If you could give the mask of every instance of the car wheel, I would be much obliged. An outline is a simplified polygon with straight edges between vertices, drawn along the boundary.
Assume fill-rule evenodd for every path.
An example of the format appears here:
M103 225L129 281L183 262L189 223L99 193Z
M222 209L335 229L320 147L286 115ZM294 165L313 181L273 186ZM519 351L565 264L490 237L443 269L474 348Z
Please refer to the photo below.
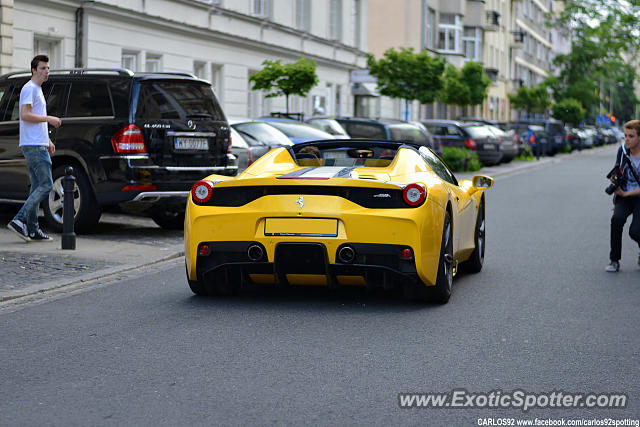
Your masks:
M440 304L445 304L450 300L453 278L453 237L450 216L449 212L446 212L444 222L442 238L441 249L435 286L431 287L424 287L424 299Z
M485 249L485 216L484 201L482 201L479 208L475 228L474 239L475 248L470 257L464 264L464 268L467 272L474 273L480 272L483 266Z
M81 233L85 233L94 229L100 218L101 214L101 210L97 202L88 177L82 168L78 166L74 166L73 176L75 177L75 182L73 194L74 204L74 232ZM64 197L63 180L65 176L65 170L69 165L62 165L55 168L52 174L53 182L53 187L49 194L48 198L43 202L43 209L46 223L56 232L62 232L63 226L63 207Z
M202 283L198 281L194 281L189 279L188 273L186 265L185 266L185 270L187 277L187 281L189 286L191 290L195 295L202 296L207 296L212 295Z
M185 216L184 212L161 211L152 214L151 217L155 223L164 229L182 230L184 227L184 220Z

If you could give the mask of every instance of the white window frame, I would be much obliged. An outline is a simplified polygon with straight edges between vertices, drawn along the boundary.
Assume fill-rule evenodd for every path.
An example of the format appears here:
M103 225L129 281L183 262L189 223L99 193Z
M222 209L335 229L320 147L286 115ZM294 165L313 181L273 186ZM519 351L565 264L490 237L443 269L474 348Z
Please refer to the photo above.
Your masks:
M295 0L295 27L299 30L307 32L311 32L311 0Z
M145 60L145 72L162 72L163 69L162 64L162 55L152 54L147 53Z
M208 80L207 66L207 62L206 61L202 61L194 60L193 70L193 74L197 77L204 80Z
M477 27L466 27L463 29L467 29L474 28L474 36L465 36L463 31L462 41L463 47L463 52L467 60L482 62L483 54L483 34L481 28ZM467 43L473 43L473 56L467 56Z
M34 52L34 56L43 54L49 57L49 60L51 68L64 68L63 59L62 39L34 34L34 42L33 46Z
M272 4L271 3L272 0L251 0L251 10L252 14L260 17L269 18L271 17Z
M330 40L342 40L343 21L342 4L342 0L329 0L329 27L328 31Z
M134 72L138 71L139 57L139 52L127 51L123 50L121 56L121 66ZM131 60L133 66L131 67L127 66L127 65L124 60Z
M446 14L447 15L455 15L455 24L445 24L440 22L438 26L438 51L445 53L460 53L462 48L462 20L460 15L456 14ZM444 46L441 48L440 41L440 34L444 34ZM453 35L453 42L454 46L450 46L451 35ZM442 18L445 14L441 14Z

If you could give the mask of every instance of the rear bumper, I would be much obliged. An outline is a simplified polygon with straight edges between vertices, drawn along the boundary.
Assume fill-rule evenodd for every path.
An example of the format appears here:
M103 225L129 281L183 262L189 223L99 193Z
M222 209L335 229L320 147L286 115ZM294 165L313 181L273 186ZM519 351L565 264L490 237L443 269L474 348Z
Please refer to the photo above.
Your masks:
M487 151L479 150L477 152L479 160L485 165L494 165L499 163L503 156L503 153L500 151Z
M267 284L281 287L292 285L318 285L333 288L344 286L365 286L371 288L391 289L403 285L415 285L420 284L413 259L405 260L400 258L400 252L408 246L401 245L344 243L341 247L350 246L355 250L356 256L353 263L341 262L337 253L332 256L337 261L332 263L328 261L327 247L320 243L279 243L273 256L268 256L265 250L263 259L256 261L249 260L249 248L253 246L263 246L257 241L240 241L236 242L203 242L198 246L207 245L211 248L211 254L207 256L198 255L196 262L196 279L207 286L240 287L257 284ZM317 256L303 257L299 253L311 249L317 252ZM307 262L310 258L314 262Z
M108 156L100 159L103 173L99 176L95 185L97 199L99 203L104 205L127 202L131 204L174 201L181 203L184 207L188 194L193 184L201 179L212 174L233 175L237 172L237 164L232 164L221 166L156 166L147 155L132 155L130 156Z

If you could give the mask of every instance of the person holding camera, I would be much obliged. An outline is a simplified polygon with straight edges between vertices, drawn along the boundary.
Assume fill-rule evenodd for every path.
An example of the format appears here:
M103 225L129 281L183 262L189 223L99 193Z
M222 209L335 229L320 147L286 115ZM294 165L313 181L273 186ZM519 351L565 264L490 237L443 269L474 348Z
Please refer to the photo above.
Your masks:
M605 190L608 194L614 194L614 211L611 221L611 241L610 262L606 268L607 272L619 272L621 253L623 228L629 215L634 215L629 230L630 237L640 245L640 124L640 120L633 120L624 124L625 142L618 150L615 167L607 176L613 183ZM637 263L640 265L640 255Z

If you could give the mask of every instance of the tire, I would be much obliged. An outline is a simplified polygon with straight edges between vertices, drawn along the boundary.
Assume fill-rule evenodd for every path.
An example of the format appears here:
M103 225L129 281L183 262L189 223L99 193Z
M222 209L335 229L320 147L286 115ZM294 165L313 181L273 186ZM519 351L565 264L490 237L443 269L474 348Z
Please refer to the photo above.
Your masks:
M474 237L474 244L475 248L470 257L462 266L468 273L477 273L481 271L483 266L486 240L485 233L485 215L484 198L480 205L476 222Z
M151 217L155 223L163 229L182 230L184 229L184 224L185 212L160 211L151 215Z
M439 260L435 286L429 287L424 286L421 290L422 299L439 304L445 304L449 301L451 294L453 278L453 238L450 215L447 211L444 220L440 256Z
M189 287L194 294L200 296L208 296L212 294L207 290L207 288L201 282L197 281L190 280L188 274L187 267L185 264L185 270Z
M44 200L42 204L46 223L52 229L57 232L62 232L63 226L63 203L64 199L63 182L66 167L73 166L74 170L75 184L73 196L74 198L74 232L81 234L91 232L98 223L101 215L101 211L90 183L89 179L84 171L80 166L64 164L55 168L52 174L53 182L53 187L49 194L48 198Z

